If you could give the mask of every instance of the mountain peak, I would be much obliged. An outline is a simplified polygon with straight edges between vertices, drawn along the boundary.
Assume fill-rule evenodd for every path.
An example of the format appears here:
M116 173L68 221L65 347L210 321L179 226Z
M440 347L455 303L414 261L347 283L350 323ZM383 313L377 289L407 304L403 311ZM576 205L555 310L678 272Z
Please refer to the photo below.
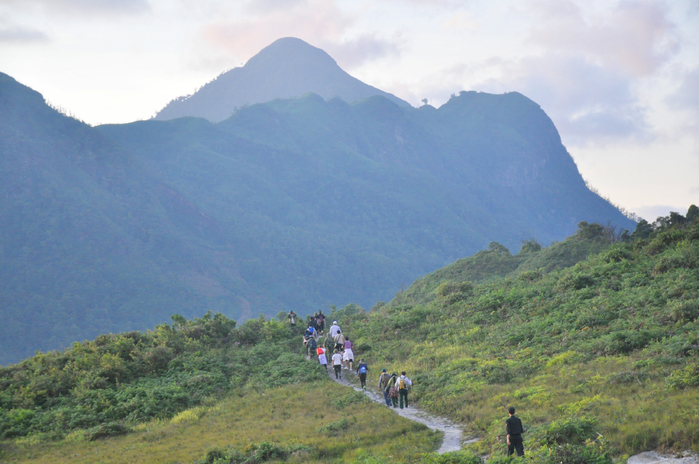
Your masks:
M182 97L173 100L155 116L155 119L164 120L187 116L201 117L217 122L228 118L241 106L265 102L279 98L295 98L311 92L319 95L325 99L338 97L348 102L352 102L376 95L381 95L402 106L408 106L408 103L388 93L364 83L353 77L340 68L332 57L321 49L313 46L298 38L287 37L278 39L255 55L242 67L225 72L190 96Z

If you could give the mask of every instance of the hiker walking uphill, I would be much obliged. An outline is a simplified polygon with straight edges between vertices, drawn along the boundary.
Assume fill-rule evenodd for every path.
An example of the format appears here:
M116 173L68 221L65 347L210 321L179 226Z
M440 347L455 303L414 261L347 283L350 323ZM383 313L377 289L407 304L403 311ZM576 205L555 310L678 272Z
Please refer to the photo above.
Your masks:
M342 356L337 349L336 351L335 349L332 359L335 376L336 379L341 379Z
M289 322L289 323L292 327L296 325L297 314L292 310L287 314L287 318Z
M380 391L382 391L387 406L391 406L391 401L388 396L389 392L389 388L388 383L391 378L384 367L380 376L379 377L378 387Z
M311 358L315 355L317 347L317 332L314 327L309 324L307 329L304 334L303 343L306 348L308 356Z
M338 321L333 321L333 323L330 329L330 335L331 337L335 337L339 332L341 332L340 328L337 322Z
M363 358L361 358L356 371L359 377L362 389L366 391L366 380L368 369L368 367Z
M347 338L344 344L343 359L346 363L349 370L353 370L354 357L352 348L353 344Z
M396 383L398 387L398 390L400 398L400 409L403 409L403 403L405 400L405 407L408 408L408 397L409 389L412 385L412 381L406 376L406 371L401 372L401 376L397 379Z
M325 325L325 315L322 314L322 311L319 310L316 314L315 316L319 332L322 334L324 333Z
M327 359L324 348L320 346L318 346L317 350L318 358L320 365L324 367L327 373L327 363L328 365Z
M341 331L338 329L335 336L333 338L335 343L335 347L338 351L343 349L344 348L345 338Z
M393 407L396 408L398 407L398 396L399 396L397 384L397 377L396 373L392 373L388 382L387 385L388 396L390 400Z
M522 423L520 419L514 415L515 413L515 408L511 406L508 410L509 417L506 421L506 427L507 437L506 441L508 446L508 456L512 455L516 451L518 456L524 456L524 452L522 434L524 431Z

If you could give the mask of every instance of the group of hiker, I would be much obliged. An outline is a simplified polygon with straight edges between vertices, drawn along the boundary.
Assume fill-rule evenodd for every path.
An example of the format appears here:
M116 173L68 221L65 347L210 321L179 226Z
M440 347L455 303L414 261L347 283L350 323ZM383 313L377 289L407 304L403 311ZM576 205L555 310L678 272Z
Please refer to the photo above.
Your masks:
M332 352L331 360L336 379L342 379L342 369L354 371L359 378L362 390L366 390L366 380L369 369L364 359L360 359L355 371L354 362L353 343L343 333L337 322L333 321L329 334L325 336L325 316L320 310L308 319L308 327L304 334L303 343L311 360L316 354L320 364L328 370L328 358L326 353ZM387 406L401 409L409 407L408 396L412 386L412 382L403 370L399 377L395 372L390 375L384 367L378 379L378 389L382 392ZM515 453L519 456L524 456L522 434L524 430L521 420L515 416L515 407L508 407L509 417L506 421L506 441L508 448L508 456ZM291 310L287 316L291 326L295 326L298 316ZM318 342L323 335L325 337L322 347Z

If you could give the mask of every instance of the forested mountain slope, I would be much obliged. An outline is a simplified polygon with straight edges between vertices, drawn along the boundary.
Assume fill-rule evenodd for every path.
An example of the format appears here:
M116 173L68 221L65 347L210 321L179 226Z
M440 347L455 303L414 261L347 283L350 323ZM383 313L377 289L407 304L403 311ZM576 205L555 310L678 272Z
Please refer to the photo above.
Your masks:
M8 76L0 74L0 315L0 364L15 361L36 351L60 348L103 332L122 331L153 326L177 312L190 316L210 310L226 311L228 294L246 285L236 275L236 266L221 230L180 194L158 180L126 150L92 127L61 114L46 105L40 94L18 83Z
M0 154L3 162L1 236L2 281L0 291L3 318L1 363L15 361L39 349L54 349L102 333L151 327L176 311L188 317L212 310L240 319L292 309L302 314L333 304L353 302L367 306L394 293L400 286L497 241L512 249L532 238L546 244L572 233L580 220L631 228L634 223L586 187L553 124L538 105L519 94L494 95L464 92L438 109L402 107L379 95L351 105L337 98L327 101L316 95L249 106L217 125L195 117L93 128L58 113L47 106L40 95L4 75L0 81Z
M611 458L659 448L683 450L697 447L699 428L686 426L699 420L696 405L699 398L699 210L693 205L686 218L676 213L651 225L643 221L631 238L562 271L529 270L479 284L460 280L457 273L444 273L437 288L419 284L409 300L399 298L368 313L353 307L335 314L344 329L352 330L354 344L372 348L366 356L371 366L408 371L414 382L413 396L420 406L462 422L483 441L471 447L478 452L501 456L506 406L515 405L527 429L525 446L535 462L611 462Z

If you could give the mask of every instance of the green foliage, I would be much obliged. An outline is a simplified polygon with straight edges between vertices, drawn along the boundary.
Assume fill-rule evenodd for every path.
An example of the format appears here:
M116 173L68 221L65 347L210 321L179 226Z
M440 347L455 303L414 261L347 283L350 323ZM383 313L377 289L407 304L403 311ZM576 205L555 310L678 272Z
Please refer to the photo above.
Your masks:
M317 429L317 433L326 435L327 436L336 436L341 433L345 432L350 426L356 423L356 418L353 417L349 418L344 417L337 421L331 422L322 426Z
M85 438L92 439L126 433L130 426L156 418L165 419L211 398L248 387L265 389L325 378L325 372L315 363L308 363L300 353L295 332L285 323L261 318L249 320L236 329L236 322L218 314L208 312L201 318L189 321L178 315L173 316L173 325L162 324L147 333L131 332L118 335L103 335L90 342L77 343L64 352L41 353L18 364L0 369L0 435L7 438L39 434L59 437L76 430L85 430Z
M232 447L220 448L215 448L209 451L203 459L195 461L193 464L256 464L271 461L286 461L293 453L307 453L311 449L303 445L291 446L284 446L269 442L260 442L262 443L251 444L241 449Z
M461 288L464 276L493 275L492 257L506 258L505 252L484 251L424 277L383 307L362 316L341 316L340 325L353 332L357 344L371 341L372 349L366 356L368 362L395 371L406 370L414 381L412 399L422 407L465 423L472 433L483 439L473 448L500 460L505 406L516 405L528 430L524 438L529 455L544 462L609 462L611 457L659 447L692 447L699 435L683 425L699 419L694 402L699 401L697 359L699 355L699 266L695 265L699 250L699 222L660 220L647 239L611 243L611 230L582 223L576 235L525 257L522 253L505 259L520 259L515 272ZM667 417L667 410L682 411L678 417ZM574 256L583 256L570 266L564 264ZM547 266L530 266L534 260Z

